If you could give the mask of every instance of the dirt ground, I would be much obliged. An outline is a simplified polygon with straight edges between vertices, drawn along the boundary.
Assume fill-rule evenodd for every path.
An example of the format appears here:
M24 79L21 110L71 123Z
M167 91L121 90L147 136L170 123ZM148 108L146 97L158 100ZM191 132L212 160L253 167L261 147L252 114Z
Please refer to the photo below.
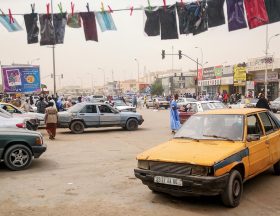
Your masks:
M225 208L218 197L197 197L177 198L162 194L153 193L137 179L134 176L133 170L136 166L136 155L146 149L172 138L169 128L169 111L163 110L157 112L145 109L140 111L144 117L145 121L138 131L130 132L118 128L104 129L89 129L82 135L71 134L67 129L59 129L56 141L48 141L45 130L41 130L48 145L48 151L39 159L34 161L28 170L17 172L8 171L2 163L0 167L0 216L14 216L36 216L40 215L49 216L58 216L65 215L69 216L110 215L125 215L129 216L162 215L190 216L207 215L280 215L280 177L274 176L270 170L244 184L244 192L240 206L234 209Z

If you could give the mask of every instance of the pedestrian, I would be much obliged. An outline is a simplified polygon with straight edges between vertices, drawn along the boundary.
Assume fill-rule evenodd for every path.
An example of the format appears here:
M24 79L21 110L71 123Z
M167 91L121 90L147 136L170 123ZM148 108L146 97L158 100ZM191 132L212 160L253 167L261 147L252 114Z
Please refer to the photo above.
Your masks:
M28 99L26 100L25 101L21 106L21 110L22 109L26 112L30 112L32 109L31 105L29 103Z
M56 133L57 124L58 118L57 109L53 107L53 102L49 102L48 105L48 106L45 111L45 119L46 129L49 135L49 139L55 139Z
M132 106L137 108L137 99L136 95L133 95L132 102Z
M263 93L259 93L259 99L256 105L257 108L264 108L270 110L269 103L267 99L265 98Z
M178 108L177 104L178 96L177 94L173 96L175 97L174 98L171 103L170 108L170 124L173 135L181 126L179 116Z
M37 109L37 113L41 113L44 114L45 112L46 106L47 108L47 103L45 102L43 97L40 97L39 101L37 101L36 105Z

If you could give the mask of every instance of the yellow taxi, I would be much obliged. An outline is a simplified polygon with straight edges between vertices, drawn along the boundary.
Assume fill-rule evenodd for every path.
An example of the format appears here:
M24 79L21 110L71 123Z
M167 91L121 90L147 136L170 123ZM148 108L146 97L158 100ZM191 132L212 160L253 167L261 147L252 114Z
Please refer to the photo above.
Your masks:
M257 175L273 166L276 175L280 175L280 123L277 117L272 113L265 109L249 108L247 109L225 109L208 111L191 116L176 134L173 139L146 151L137 156L138 164L138 168L134 170L135 176L138 178L153 191L167 193L176 196L201 195L220 195L224 204L229 207L235 207L239 205L243 190L243 183L249 179Z

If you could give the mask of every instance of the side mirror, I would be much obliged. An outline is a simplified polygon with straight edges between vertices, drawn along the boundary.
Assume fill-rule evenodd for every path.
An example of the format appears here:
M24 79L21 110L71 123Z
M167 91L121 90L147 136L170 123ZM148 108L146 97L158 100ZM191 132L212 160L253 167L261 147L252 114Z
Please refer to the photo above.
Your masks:
M250 142L260 140L260 135L258 134L250 134L248 135L247 136L247 141Z

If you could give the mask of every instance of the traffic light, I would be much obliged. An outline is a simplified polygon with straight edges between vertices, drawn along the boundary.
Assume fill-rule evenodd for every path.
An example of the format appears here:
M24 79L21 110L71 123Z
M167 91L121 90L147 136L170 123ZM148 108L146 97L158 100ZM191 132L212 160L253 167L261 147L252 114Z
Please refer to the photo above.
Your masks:
M166 58L165 57L165 50L162 50L162 59Z
M179 59L182 59L182 51L180 50L178 51Z

